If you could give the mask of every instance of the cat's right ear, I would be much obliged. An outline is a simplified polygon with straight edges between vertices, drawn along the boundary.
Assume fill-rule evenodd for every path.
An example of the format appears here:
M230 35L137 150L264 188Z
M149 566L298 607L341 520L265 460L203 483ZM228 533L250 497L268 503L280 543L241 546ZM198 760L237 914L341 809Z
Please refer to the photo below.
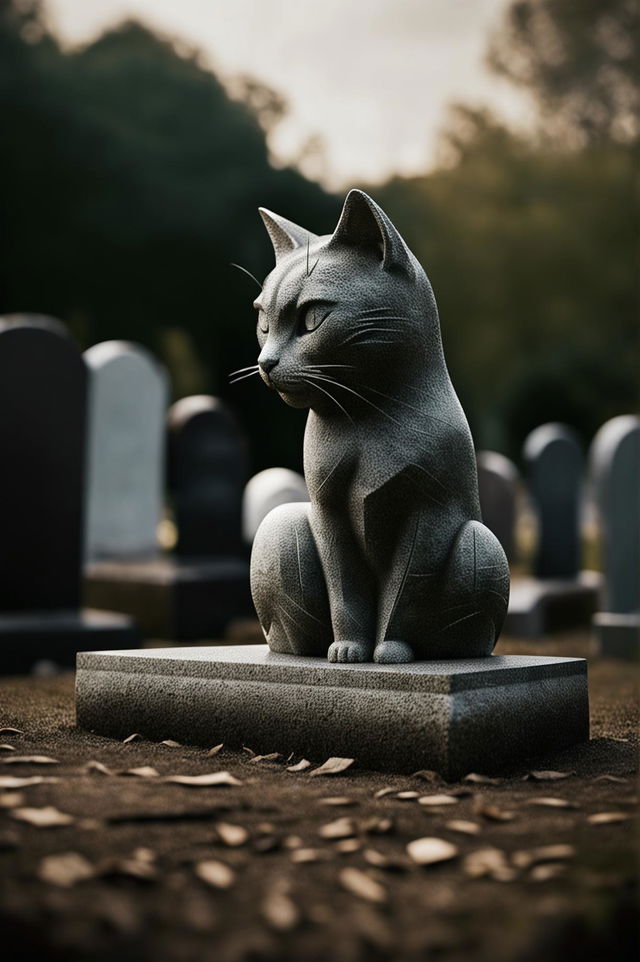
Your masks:
M305 247L318 239L317 235L305 230L292 222L266 209L261 207L259 211L271 240L276 257L276 262L283 256L300 247Z

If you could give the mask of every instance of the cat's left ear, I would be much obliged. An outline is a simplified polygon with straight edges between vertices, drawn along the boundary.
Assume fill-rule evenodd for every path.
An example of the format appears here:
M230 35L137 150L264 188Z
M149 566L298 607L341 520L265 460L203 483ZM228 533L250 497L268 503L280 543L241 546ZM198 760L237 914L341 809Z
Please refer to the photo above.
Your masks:
M259 212L272 242L277 261L283 256L298 248L311 244L318 239L317 235L305 230L294 223L264 208L259 208Z
M328 246L343 244L363 247L375 250L379 254L384 270L400 269L413 276L414 270L410 253L404 241L386 214L366 193L358 189L351 189L347 195L339 221Z

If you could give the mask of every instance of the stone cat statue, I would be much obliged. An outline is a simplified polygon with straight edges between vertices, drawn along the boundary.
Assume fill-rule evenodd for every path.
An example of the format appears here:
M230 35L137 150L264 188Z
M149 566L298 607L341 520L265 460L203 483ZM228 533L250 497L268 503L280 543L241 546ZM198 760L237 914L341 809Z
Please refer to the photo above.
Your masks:
M329 661L395 663L422 659L479 657L491 654L506 614L510 571L498 539L481 523L474 447L466 418L451 383L444 358L435 299L426 274L384 212L362 190L350 190L334 234L320 237L265 209L260 211L275 250L276 263L254 305L258 309L259 374L290 406L310 408L304 441L304 466L311 502L280 505L264 519L255 537L251 562L252 595L266 639L272 651L305 655L328 655Z

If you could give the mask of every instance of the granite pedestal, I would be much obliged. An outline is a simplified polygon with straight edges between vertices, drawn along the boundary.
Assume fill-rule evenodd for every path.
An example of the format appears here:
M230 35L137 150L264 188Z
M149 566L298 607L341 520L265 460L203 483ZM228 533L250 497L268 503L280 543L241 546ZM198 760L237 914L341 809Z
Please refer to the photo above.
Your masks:
M29 612L0 612L0 645L2 674L26 673L39 661L49 661L61 666L73 667L79 649L90 648L96 645L106 645L117 648L139 646L141 638L137 627L129 617L111 612L89 609L74 610L45 610Z
M233 618L251 616L254 611L250 595L248 562L240 558L221 558L212 559L181 559L165 558L139 563L98 562L89 565L86 571L85 595L90 605L126 612L136 620L145 636L154 638L188 640L217 638Z
M516 656L496 656L469 660L420 662L394 665L330 663L326 659L276 654L263 645L236 647L204 647L79 653L77 661L76 701L78 725L100 734L121 738L135 731L155 739L173 738L183 743L209 745L222 742L230 746L248 745L260 754L275 751L323 760L330 756L355 757L362 767L410 773L427 767L453 779L471 771L492 772L534 755L566 747L589 736L587 669L584 659Z
M578 577L569 579L551 579L521 578L512 580L508 611L503 629L505 635L534 639L550 633L589 624L596 607L602 580L598 572L584 571Z

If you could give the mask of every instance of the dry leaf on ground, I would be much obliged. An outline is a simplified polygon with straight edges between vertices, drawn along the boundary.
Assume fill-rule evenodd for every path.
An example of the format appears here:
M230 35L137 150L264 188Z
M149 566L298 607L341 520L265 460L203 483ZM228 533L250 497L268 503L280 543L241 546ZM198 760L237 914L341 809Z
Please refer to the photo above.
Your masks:
M221 752L224 746L223 743L217 745L212 747L206 754L207 757L211 757L216 755Z
M355 838L347 838L337 841L334 845L334 849L341 854L351 854L362 849L362 844L359 839L354 837Z
M408 843L406 847L407 852L412 861L419 865L424 866L438 863L450 860L457 857L459 853L458 848L449 842L443 839L435 837L422 837L414 840Z
M511 866L505 853L498 848L489 848L479 849L469 854L464 858L463 867L466 874L472 878L489 877L497 881L513 881L517 876L517 871Z
M239 786L244 783L228 772L224 771L197 775L175 775L163 777L162 781L191 787L220 787Z
M96 866L96 874L105 877L125 877L143 881L153 881L157 876L157 870L154 853L147 849L141 848L135 851L131 857L110 857L103 860Z
M565 864L552 863L550 864L543 864L534 866L530 872L529 879L536 882L541 882L554 879L563 874L566 870Z
M575 856L576 852L574 846L567 844L557 844L555 845L543 846L527 850L520 850L512 853L511 859L514 865L520 868L528 868L533 865L545 862L559 861L569 859Z
M287 767L287 772L302 772L310 768L312 763L308 760L303 758L297 763L293 765Z
M95 760L89 760L83 767L83 771L89 774L94 773L108 776L115 774L107 766L100 762Z
M631 816L627 813L612 811L610 812L603 812L592 814L587 817L587 822L592 825L602 825L618 823L629 820Z
M168 747L176 748L183 747L180 743L174 740L170 739L165 740L161 741L160 745L161 744Z
M349 892L367 901L379 904L386 902L387 898L387 893L384 887L378 882L365 872L356 868L349 867L342 870L339 875L341 885Z
M363 855L366 862L373 867L390 871L399 871L406 870L409 866L408 862L400 856L394 855L388 855L377 850L369 848L364 850Z
M0 751L5 752L10 752L17 751L15 747L9 744L0 744Z
M406 791L402 791L396 792L394 797L398 800L409 801L415 800L419 798L420 794L419 792L411 790Z
M219 889L229 889L234 883L236 879L235 873L231 867L224 863L216 860L203 860L196 864L194 870L197 877L209 886Z
M0 736L5 735L24 735L25 732L16 728L10 727L2 727L0 730Z
M40 861L37 871L37 875L41 880L59 887L69 888L81 881L85 881L95 876L95 870L90 861L78 852L66 852L45 857Z
M372 834L387 834L393 831L395 824L393 818L386 816L388 817L378 818L374 817L363 821L360 826L364 832Z
M321 766L310 773L310 776L322 776L337 775L351 767L356 759L351 758L329 757Z
M383 788L376 791L373 796L375 799L379 799L396 792L395 788L387 786Z
M214 827L217 838L222 844L228 847L238 847L243 845L249 840L249 832L243 826L222 822L217 822Z
M477 798L473 806L474 814L481 816L491 821L502 822L512 821L515 817L515 812L500 809L496 806L485 802L482 798Z
M61 780L56 777L32 776L21 777L17 776L0 776L0 789L7 789L11 790L24 788L46 783L53 783L58 782Z
M498 778L493 778L483 774L477 773L470 773L462 779L462 781L474 784L484 784L495 785L500 784L502 780Z
M322 838L334 840L347 838L356 834L356 827L354 821L350 818L344 817L325 824L319 828L318 833Z
M2 759L0 763L7 765L8 764L21 764L44 765L56 765L61 763L56 759L42 755L33 755L29 756L12 756Z
M623 777L610 774L602 774L594 779L595 782L605 781L608 782L620 784L628 784L629 780L628 778Z
M298 848L291 851L290 857L290 861L297 864L304 864L331 859L331 853L324 849L306 848Z
M273 752L266 754L257 754L253 756L250 760L251 763L264 762L275 762L279 761L282 757L281 753L277 752Z
M544 770L540 771L532 771L525 777L536 781L552 781L563 780L573 776L577 773L574 771L559 771Z
M418 804L427 807L441 807L459 803L459 798L451 795L443 794L436 794L434 795L422 796L418 798Z
M330 796L317 799L317 803L324 806L335 807L348 807L355 806L359 803L356 799L346 796Z
M75 821L75 817L67 813L62 812L52 806L46 806L41 808L25 807L10 810L8 814L13 818L22 821L39 828L60 827L68 825Z
M412 777L421 779L430 783L437 784L444 784L446 780L438 772L431 770L420 770L413 773Z
M285 891L276 888L272 891L268 892L261 904L261 913L268 925L276 931L284 932L293 930L300 922L300 913L296 905Z
M127 737L123 740L123 744L128 744L138 740L142 739L143 736L139 733L133 733Z
M575 803L563 798L555 797L546 797L542 796L540 797L526 800L525 804L534 806L556 808L567 808L574 809L579 806Z
M157 778L160 774L153 766L141 766L128 769L118 773L123 776L131 776L141 778Z
M0 809L6 809L18 807L23 805L25 800L25 795L22 793L13 791L11 792L0 792Z
M450 820L445 823L445 827L451 831L469 835L476 835L480 834L482 827L479 823L468 820Z

